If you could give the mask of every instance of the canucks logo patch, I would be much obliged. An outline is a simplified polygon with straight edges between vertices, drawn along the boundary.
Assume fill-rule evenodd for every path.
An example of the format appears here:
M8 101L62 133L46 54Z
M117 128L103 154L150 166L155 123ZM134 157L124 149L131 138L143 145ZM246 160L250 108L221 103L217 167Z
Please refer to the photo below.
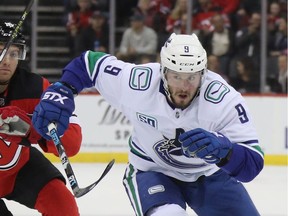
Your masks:
M147 67L134 67L131 72L130 76L129 83L130 88L135 90L139 90L143 91L148 89L150 85L152 75L152 71L151 68Z
M230 89L224 84L219 81L212 81L208 86L205 92L204 96L207 101L209 101L213 103L217 103L221 102L226 94L230 92Z
M183 169L192 168L197 168L201 167L206 166L205 163L202 163L194 164L190 162L188 163L181 160L182 157L187 158L182 154L181 144L178 140L180 133L184 133L184 129L180 128L176 128L176 134L175 138L171 139L166 138L168 137L162 136L165 138L155 143L153 147L154 151L158 156L161 160L170 166L177 168Z

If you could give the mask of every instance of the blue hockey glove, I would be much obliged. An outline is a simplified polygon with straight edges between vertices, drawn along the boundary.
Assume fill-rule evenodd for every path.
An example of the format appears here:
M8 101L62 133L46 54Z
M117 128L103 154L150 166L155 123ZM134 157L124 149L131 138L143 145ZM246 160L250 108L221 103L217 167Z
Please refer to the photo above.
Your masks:
M56 82L56 83L48 87L46 91L42 94L40 103L36 107L33 114L32 118L32 122L34 127L40 135L46 139L50 140L51 138L48 133L48 125L53 122L56 123L59 136L63 135L69 124L69 119L75 109L74 98L72 90L60 82Z
M212 133L200 128L196 128L198 129L191 130L184 133L179 136L179 140L182 144L182 149L184 156L189 157L200 158L204 160L208 163L219 163L222 159L226 158L226 157L232 148L232 144L227 137L220 133Z

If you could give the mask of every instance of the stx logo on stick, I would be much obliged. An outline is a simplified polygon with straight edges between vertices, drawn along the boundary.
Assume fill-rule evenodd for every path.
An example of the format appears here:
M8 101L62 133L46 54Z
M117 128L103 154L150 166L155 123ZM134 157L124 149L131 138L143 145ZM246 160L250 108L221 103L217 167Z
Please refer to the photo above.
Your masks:
M65 96L62 96L61 94L53 92L46 92L45 95L44 95L42 100L52 100L56 102L61 102L59 103L64 104L64 100L69 98Z

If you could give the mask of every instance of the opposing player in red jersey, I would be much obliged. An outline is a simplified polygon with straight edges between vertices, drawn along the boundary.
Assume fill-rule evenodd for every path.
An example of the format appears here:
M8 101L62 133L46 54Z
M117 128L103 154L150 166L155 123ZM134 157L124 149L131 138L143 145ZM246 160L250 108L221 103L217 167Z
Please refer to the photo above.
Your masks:
M58 156L56 148L52 141L45 140L36 132L31 124L31 116L35 107L38 103L42 93L50 84L48 80L34 73L31 73L22 68L20 60L24 60L26 55L25 40L24 36L20 32L14 40L0 64L0 197L15 201L33 209L37 210L45 216L79 216L79 211L74 197L65 184L65 179L58 169L36 148L36 144L45 152L53 153ZM62 141L68 156L74 156L79 150L82 139L81 128L76 116L71 116L70 121L69 128L62 137ZM11 35L16 25L9 22L4 22L0 27L0 54ZM2 200L0 200L0 216L13 215L8 210Z

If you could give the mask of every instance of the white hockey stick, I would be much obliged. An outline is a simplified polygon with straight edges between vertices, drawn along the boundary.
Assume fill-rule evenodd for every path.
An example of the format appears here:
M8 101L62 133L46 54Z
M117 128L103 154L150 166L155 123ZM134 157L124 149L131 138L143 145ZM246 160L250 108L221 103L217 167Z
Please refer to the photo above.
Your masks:
M48 130L53 141L56 147L67 177L75 197L78 198L84 195L93 189L103 178L110 170L112 167L115 161L114 159L109 162L99 179L95 182L88 186L84 188L80 188L77 181L76 177L74 173L71 165L65 151L60 138L58 134L57 135L57 130L55 124L51 122L48 126Z
M1 63L5 56L10 46L13 42L13 41L17 36L19 31L23 24L23 23L31 9L34 2L34 0L30 0L29 4L28 4L23 13L12 34L8 41L5 45L4 49L3 49L1 54L0 57L0 63Z

